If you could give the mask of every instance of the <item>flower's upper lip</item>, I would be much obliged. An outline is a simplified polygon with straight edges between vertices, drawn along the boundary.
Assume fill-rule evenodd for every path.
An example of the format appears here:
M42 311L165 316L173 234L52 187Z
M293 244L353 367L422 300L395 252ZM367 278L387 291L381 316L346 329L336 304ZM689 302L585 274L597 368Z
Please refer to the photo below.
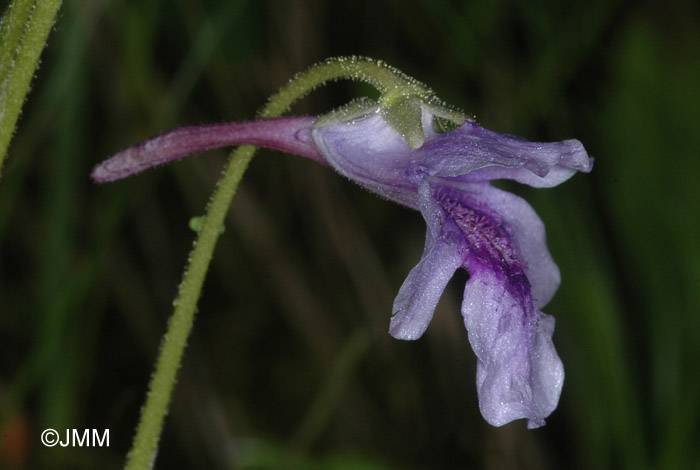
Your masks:
M449 177L463 177L482 168L500 168L502 177L508 178L507 169L524 168L540 178L546 178L552 169L556 167L567 170L590 171L591 162L579 140L569 140L551 143L531 142L519 137L501 134L485 129L473 122L468 121L453 131L438 135L428 141L420 148L416 150L416 158L430 175Z
M315 126L312 132L313 141L330 165L340 173L373 191L402 204L416 208L415 192L420 180L427 176L473 183L484 183L496 179L511 179L536 187L547 187L557 185L570 177L577 171L589 172L593 162L577 139L550 143L533 142L517 137L499 134L467 121L456 129L442 134L427 131L425 144L415 150L411 149L399 133L386 123L380 113L375 112L345 121ZM432 119L426 119L425 127Z

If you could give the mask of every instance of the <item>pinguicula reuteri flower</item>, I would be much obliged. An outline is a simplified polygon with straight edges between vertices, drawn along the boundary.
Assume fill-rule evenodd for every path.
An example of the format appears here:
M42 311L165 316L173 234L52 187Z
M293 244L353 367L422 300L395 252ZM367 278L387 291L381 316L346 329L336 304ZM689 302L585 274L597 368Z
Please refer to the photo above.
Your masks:
M500 426L516 419L527 418L529 428L539 427L557 406L564 378L563 366L553 345L554 318L539 311L552 297L560 282L560 274L547 249L544 225L527 201L490 185L491 180L509 179L535 187L552 187L566 180L578 171L589 172L593 163L578 140L538 144L487 130L469 120L451 131L436 132L436 118L441 118L439 108L416 101L422 135L408 138L388 116L383 105L358 106L320 118L302 116L183 128L155 137L118 154L94 168L93 177L98 182L111 181L196 152L230 145L253 144L312 158L379 195L420 212L428 224L424 253L401 287L393 305L389 334L400 339L418 339L426 330L441 295L456 270L463 267L469 274L461 309L471 345L477 357L477 388L482 415L491 425Z

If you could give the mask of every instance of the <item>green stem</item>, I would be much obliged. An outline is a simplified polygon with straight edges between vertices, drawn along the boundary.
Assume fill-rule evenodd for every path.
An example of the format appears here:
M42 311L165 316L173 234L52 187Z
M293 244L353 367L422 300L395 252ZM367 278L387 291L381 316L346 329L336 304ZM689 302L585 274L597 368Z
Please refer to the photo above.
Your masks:
M227 212L242 177L255 152L255 146L241 146L234 151L228 165L211 198L202 226L190 257L189 267L185 270L173 313L164 336L147 397L134 440L133 446L128 456L126 468L137 470L151 468L154 463L162 427L188 336L191 330L204 279ZM429 93L423 86L383 63L363 58L352 57L334 59L317 65L294 77L289 83L273 96L259 113L259 117L265 118L281 116L297 100L325 82L345 78L365 81L376 87L380 92L385 93L399 87L405 87L423 93Z
M0 171L5 156L33 76L38 65L39 59L62 0L14 0L4 14L0 28L0 109Z
M0 83L4 82L7 72L11 67L16 51L26 27L28 18L34 4L34 0L14 0L8 7L3 17L2 25L0 27L0 45L2 45L0 52Z
M430 96L431 92L428 88L394 68L382 62L360 57L353 56L335 58L316 65L296 76L276 94L271 97L267 104L259 114L260 118L275 117L285 113L294 102L324 83L339 79L349 79L363 81L377 88L383 95L399 89L409 90L416 94Z

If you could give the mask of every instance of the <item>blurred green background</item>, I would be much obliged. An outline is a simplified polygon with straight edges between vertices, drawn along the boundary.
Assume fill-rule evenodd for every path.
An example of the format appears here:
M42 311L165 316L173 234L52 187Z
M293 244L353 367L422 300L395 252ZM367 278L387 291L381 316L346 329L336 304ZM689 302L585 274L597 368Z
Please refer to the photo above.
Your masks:
M386 1L70 0L63 4L1 175L0 189L0 468L119 468L128 450L158 346L193 238L187 221L201 214L229 152L212 152L111 184L96 187L88 178L92 166L114 152L174 126L251 118L269 96L297 72L327 57L356 54L382 59L432 87L440 97L472 114L487 128L536 140L580 139L596 160L594 171L547 191L506 185L529 200L547 225L550 249L562 272L562 286L545 311L558 319L554 340L567 373L559 407L541 430L527 431L524 420L493 429L479 415L474 383L475 363L458 310L467 273L459 272L445 293L428 332L417 342L394 341L387 332L393 297L422 252L425 225L419 215L375 197L309 161L263 150L256 157L234 201L210 271L160 447L156 468L230 468L397 469L401 468L660 469L700 468L700 52L700 9L695 1L645 2L594 0L588 2L401 0ZM38 439L42 429L110 429L110 448L44 448ZM373 90L360 84L343 82L318 90L294 108L293 113L322 113Z

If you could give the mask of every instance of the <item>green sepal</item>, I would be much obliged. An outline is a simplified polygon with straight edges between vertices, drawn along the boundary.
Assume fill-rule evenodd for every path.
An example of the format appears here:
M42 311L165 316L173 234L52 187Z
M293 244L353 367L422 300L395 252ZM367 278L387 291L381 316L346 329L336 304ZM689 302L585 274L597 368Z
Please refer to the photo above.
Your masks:
M384 95L381 99L382 105L380 109L381 114L385 121L404 138L412 149L416 149L423 145L424 141L424 134L422 122L422 101L415 95L408 95L393 96Z

